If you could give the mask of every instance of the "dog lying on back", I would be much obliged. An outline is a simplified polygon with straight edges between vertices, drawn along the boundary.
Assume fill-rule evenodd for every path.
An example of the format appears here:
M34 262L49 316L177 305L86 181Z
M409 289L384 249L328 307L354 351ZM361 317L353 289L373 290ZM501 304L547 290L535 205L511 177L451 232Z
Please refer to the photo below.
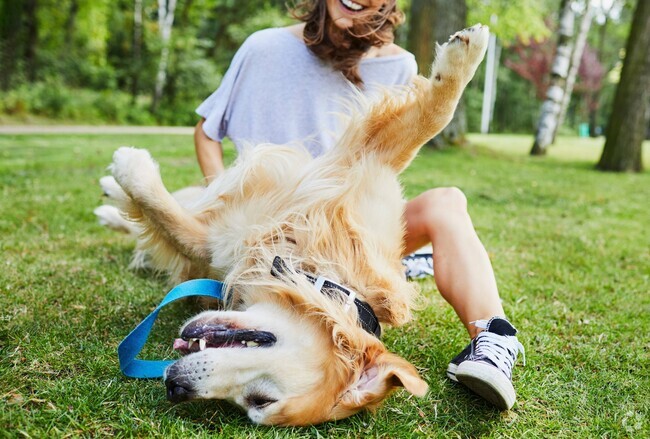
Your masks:
M447 125L462 93L484 55L488 39L488 28L478 25L453 35L448 43L439 48L430 79L418 77L411 88L387 95L353 116L348 128L334 149L313 160L305 150L273 145L260 145L242 154L233 166L204 189L173 196L164 188L157 166L147 151L124 147L116 150L111 167L113 178L102 182L128 220L104 218L109 224L119 224L139 235L138 250L147 254L153 267L169 274L174 283L199 276L223 280L227 291L227 310L204 312L187 321L173 347L185 355L165 371L168 398L174 402L196 399L225 399L242 408L255 423L303 426L347 417L361 410L376 407L394 387L403 387L414 395L423 396L428 388L413 365L387 350L378 337L381 325L398 326L409 322L416 289L406 281L401 260L403 247L402 192L396 177L415 158L420 146Z

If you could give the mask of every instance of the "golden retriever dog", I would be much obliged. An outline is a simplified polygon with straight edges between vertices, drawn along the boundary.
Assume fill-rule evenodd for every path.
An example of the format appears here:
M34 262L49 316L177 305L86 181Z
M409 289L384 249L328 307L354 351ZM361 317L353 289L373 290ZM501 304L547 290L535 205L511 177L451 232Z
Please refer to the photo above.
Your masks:
M379 325L398 326L409 322L417 288L405 279L402 257L404 230L402 211L404 203L397 175L410 164L422 144L435 135L450 121L461 94L484 56L490 31L479 24L453 35L448 43L438 48L430 79L418 77L408 89L390 91L351 115L350 124L335 147L316 159L300 148L261 144L242 153L233 165L203 190L194 190L181 202L166 190L156 164L146 150L124 147L115 151L111 168L114 179L104 183L126 217L125 226L139 235L138 249L147 254L153 267L169 274L174 282L202 276L224 281L226 294L225 309L200 313L185 324L173 346L184 355L164 372L168 399L177 402L194 399L224 399L242 408L254 423L285 425L306 425L344 418L379 405L391 390L400 386L416 396L424 396L428 387L412 364L387 350L378 337Z

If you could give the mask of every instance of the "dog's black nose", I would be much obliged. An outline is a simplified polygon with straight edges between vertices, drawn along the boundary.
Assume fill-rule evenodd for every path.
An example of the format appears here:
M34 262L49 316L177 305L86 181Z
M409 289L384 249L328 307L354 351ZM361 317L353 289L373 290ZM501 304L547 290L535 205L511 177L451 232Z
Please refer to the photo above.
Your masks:
M167 390L167 399L172 402L177 403L189 400L191 396L191 390L186 387L177 384L172 382L166 382Z
M173 380L167 379L165 383L167 390L167 399L174 403L179 403L191 399L193 392L190 386L186 383L180 383Z
M167 370L165 382L167 391L166 394L168 400L174 403L179 403L191 399L194 394L194 390L190 381L175 374L174 366L172 366Z

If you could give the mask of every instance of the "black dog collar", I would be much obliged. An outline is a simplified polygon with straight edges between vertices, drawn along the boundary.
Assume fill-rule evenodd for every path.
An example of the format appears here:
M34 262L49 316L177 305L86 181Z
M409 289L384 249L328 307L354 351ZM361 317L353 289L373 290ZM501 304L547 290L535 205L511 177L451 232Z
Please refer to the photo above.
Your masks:
M358 299L355 292L333 281L320 276L316 277L308 273L300 272L312 283L314 284L318 291L331 297L334 297L335 292L343 293L347 296L346 309L353 304L357 307L359 323L364 330L380 338L381 334L381 328L378 320L374 312L368 303ZM271 273L273 276L278 277L288 271L291 271L281 257L276 256L273 261Z

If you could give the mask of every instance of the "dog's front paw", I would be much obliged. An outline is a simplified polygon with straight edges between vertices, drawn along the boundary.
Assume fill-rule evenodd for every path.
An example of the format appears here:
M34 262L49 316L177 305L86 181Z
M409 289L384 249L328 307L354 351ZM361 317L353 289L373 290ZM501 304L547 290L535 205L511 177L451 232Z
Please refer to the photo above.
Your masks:
M462 30L450 36L449 43L462 43L478 52L482 52L487 46L489 35L489 28L481 24L477 24L473 26Z
M432 78L438 81L445 79L460 79L462 83L467 83L472 77L476 69L482 60L486 52L489 38L489 27L478 24L469 28L459 31L452 35L447 43L440 47L437 58L432 69Z
M160 180L158 166L147 150L130 147L121 147L114 152L113 161L109 167L115 179L126 193L133 196L140 190L144 189L154 181Z

